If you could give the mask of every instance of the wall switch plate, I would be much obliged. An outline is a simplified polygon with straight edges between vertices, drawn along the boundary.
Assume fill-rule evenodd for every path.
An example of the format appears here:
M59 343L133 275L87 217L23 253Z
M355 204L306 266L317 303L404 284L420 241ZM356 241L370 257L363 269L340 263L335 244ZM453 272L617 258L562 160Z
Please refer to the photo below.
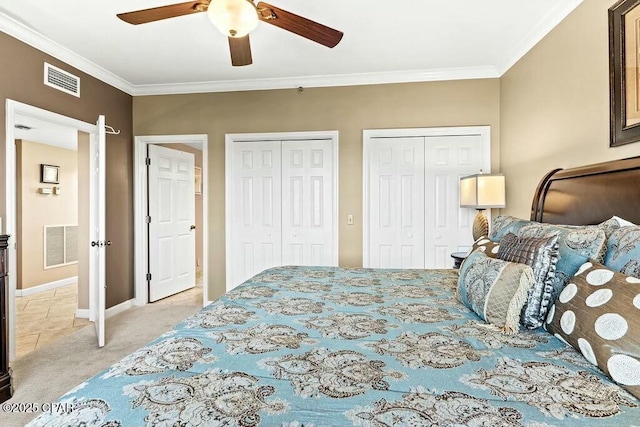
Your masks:
M350 215L347 215L347 225L353 225L354 223L354 216L352 214L348 214Z

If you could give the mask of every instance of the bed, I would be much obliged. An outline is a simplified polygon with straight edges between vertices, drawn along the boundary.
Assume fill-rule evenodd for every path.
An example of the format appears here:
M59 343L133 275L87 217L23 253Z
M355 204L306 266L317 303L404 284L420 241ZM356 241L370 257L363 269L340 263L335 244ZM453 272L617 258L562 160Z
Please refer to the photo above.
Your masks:
M484 322L474 308L460 302L465 294L459 283L471 268L466 259L461 270L395 270L319 267L276 267L258 274L157 339L61 397L54 410L40 415L28 426L285 426L290 427L353 426L623 426L640 425L640 401L633 395L639 373L629 364L621 386L610 378L618 378L619 368L601 369L593 363L600 355L598 346L593 357L570 345L572 337L547 331L554 325L550 319L541 327L506 334L506 327ZM640 224L640 157L582 168L553 171L542 179L533 202L531 220L570 226L605 223L615 214ZM640 304L626 315L632 339L621 351L637 350ZM604 253L582 264L579 275L590 272L607 259ZM572 303L563 289L556 303L547 308L555 313L563 309L560 303ZM533 268L524 265L517 288L532 277ZM625 288L640 294L640 284L632 279ZM503 229L515 227L516 221L503 221ZM631 276L615 271L615 278Z

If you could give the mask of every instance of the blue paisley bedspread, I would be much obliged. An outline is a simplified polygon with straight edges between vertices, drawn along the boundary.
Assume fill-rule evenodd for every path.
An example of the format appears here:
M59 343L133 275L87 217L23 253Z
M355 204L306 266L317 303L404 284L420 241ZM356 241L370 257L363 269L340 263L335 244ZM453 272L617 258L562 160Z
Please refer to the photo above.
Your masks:
M342 426L619 426L640 425L640 402L609 380L579 354L543 330L506 335L482 321L454 298L458 274L453 270L384 270L308 267L281 267L267 270L239 286L159 338L62 396L59 401L72 410L65 413L44 413L31 422L30 426L274 426L299 427Z

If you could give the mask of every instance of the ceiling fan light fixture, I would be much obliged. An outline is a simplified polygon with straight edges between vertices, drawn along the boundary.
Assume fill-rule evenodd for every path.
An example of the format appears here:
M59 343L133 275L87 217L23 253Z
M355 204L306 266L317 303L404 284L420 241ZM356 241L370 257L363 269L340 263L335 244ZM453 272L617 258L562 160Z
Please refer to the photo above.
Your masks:
M257 27L259 21L257 9L251 0L212 0L209 5L207 12L209 18L216 27L225 35L231 37L244 37Z

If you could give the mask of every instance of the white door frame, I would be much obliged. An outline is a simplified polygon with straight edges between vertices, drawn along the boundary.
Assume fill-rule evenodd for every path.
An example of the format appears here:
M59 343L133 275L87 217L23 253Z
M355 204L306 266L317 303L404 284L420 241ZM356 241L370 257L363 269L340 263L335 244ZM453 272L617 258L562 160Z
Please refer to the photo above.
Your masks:
M5 197L6 215L3 233L10 234L8 250L9 263L8 272L15 272L17 267L16 233L17 227L16 178L15 121L15 116L19 114L60 125L74 128L92 135L96 130L96 124L88 123L46 110L12 100L6 99L6 142L5 166L6 192ZM16 353L16 328L15 299L17 283L17 276L15 273L8 276L8 307L9 339L9 359L14 361ZM90 313L93 314L91 306L93 291L90 286Z
M145 218L147 210L147 196L148 192L147 175L145 160L147 155L147 144L166 144L175 143L190 144L197 143L202 144L202 164L203 230L203 248L202 261L203 283L203 307L209 303L208 296L208 181L208 137L205 133L196 135L170 135L136 136L134 140L134 255L135 263L134 272L135 306L141 306L147 304L148 300L147 274L148 244L148 238Z
M491 173L491 149L490 126L462 126L458 127L409 128L405 129L385 129L363 130L363 267L367 268L370 264L369 255L369 220L368 216L369 196L369 164L370 146L372 139L377 138L418 137L453 136L466 136L477 135L481 137L483 154L485 160L482 171L485 173Z
M338 184L339 156L339 132L336 130L332 131L309 131L287 132L251 133L225 134L225 245L226 289L228 292L231 281L229 263L233 238L231 216L232 207L231 202L230 185L232 173L232 144L239 142L282 141L284 140L289 141L319 139L328 139L332 141L333 149L333 184L332 189L334 201L334 210L333 214L334 226L334 230L332 254L332 258L334 265L338 266L339 256L338 250L339 240L339 224L338 220L339 204Z

